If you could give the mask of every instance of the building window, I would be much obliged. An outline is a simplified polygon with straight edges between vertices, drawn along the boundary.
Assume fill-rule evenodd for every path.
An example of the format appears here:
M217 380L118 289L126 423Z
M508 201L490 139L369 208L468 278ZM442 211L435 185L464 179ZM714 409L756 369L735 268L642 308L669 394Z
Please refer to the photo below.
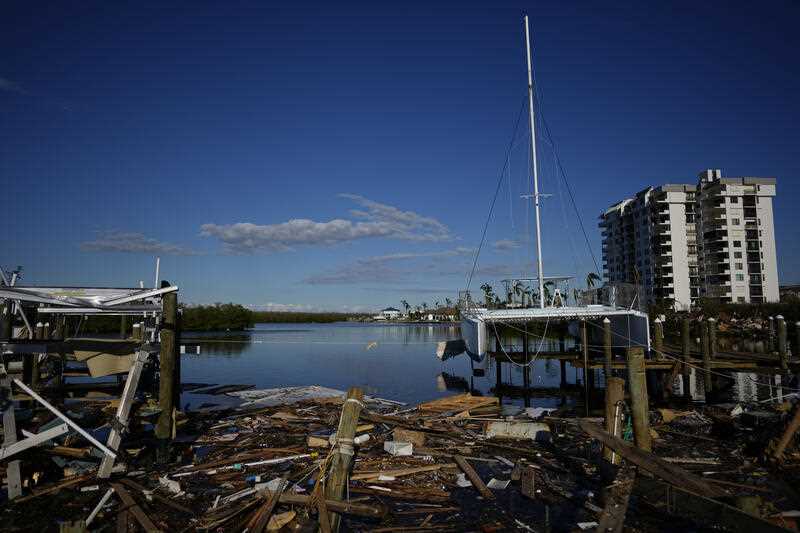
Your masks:
M736 269L739 270L743 270L743 263L736 263L735 266Z
M733 204L738 204L739 198L737 197L730 197L730 203Z
M741 241L733 241L733 247L736 248L741 248Z
M736 281L744 281L744 274L738 273L736 275Z
M733 218L732 220L732 224L736 226L740 225L740 219L738 218Z
M742 252L734 252L734 258L737 259L741 259L742 257Z
M745 303L745 297L740 296L738 297L737 298L737 302L740 303Z

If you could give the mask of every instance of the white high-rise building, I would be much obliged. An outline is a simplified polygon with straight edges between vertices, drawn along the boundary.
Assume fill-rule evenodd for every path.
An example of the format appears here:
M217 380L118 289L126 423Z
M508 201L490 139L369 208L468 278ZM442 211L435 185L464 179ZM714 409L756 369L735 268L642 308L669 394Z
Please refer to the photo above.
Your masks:
M687 310L701 297L714 298L724 302L757 302L778 300L777 266L772 218L771 197L775 195L775 180L771 178L721 178L720 170L702 172L698 185L679 184L650 187L612 206L599 217L603 238L604 278L611 283L630 283L641 285L647 304L663 301L673 302L676 309Z

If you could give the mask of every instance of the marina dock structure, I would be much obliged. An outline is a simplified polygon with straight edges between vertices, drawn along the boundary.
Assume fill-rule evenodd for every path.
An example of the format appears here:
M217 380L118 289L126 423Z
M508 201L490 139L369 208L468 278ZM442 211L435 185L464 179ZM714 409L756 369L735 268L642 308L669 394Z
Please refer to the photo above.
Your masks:
M98 478L108 478L112 473L119 448L126 430L135 396L142 385L155 383L154 376L158 373L158 397L160 413L155 429L161 459L166 460L174 433L175 417L180 392L179 317L177 301L178 287L163 281L153 288L56 287L19 286L19 273L0 272L0 395L8 400L2 403L4 437L0 457L8 461L8 498L13 499L21 495L20 461L11 457L25 450L74 431L101 452L103 457L98 472ZM99 387L120 392L116 410L107 438L100 439L69 416L64 405L64 397ZM13 399L23 398L25 404L49 411L56 416L57 424L19 440L16 428L17 411ZM86 323L100 317L117 317L120 321L120 338L88 338L80 333ZM117 376L117 381L67 383L68 378L75 376L95 378ZM137 321L128 329L128 321Z

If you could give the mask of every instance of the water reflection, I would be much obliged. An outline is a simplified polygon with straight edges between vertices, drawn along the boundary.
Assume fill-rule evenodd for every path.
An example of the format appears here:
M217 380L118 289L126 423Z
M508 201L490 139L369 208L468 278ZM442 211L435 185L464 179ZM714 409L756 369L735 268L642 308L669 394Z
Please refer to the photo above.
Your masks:
M461 338L459 326L455 324L431 325L338 323L334 324L260 324L244 334L219 332L202 334L184 334L181 344L202 346L199 356L188 349L182 360L183 381L234 384L252 384L259 388L316 384L341 389L351 386L361 386L370 394L412 403L416 403L471 390L475 394L492 394L496 382L495 365L487 358L483 363L474 363L464 355L442 362L435 357L437 342ZM538 360L531 366L532 385L559 386L559 365L552 361ZM512 385L522 385L522 368L506 363L503 367L503 381ZM559 398L536 400L536 405L550 406L558 404ZM545 351L559 345L557 339L549 339ZM522 404L522 400L504 398L504 403Z

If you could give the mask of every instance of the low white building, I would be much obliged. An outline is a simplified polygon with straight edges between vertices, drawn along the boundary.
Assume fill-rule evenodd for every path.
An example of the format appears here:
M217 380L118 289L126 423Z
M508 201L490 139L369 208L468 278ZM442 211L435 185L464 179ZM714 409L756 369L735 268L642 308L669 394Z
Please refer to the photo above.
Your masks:
M402 315L401 311L397 309L392 307L388 307L380 311L373 319L378 320L394 320L399 319Z

